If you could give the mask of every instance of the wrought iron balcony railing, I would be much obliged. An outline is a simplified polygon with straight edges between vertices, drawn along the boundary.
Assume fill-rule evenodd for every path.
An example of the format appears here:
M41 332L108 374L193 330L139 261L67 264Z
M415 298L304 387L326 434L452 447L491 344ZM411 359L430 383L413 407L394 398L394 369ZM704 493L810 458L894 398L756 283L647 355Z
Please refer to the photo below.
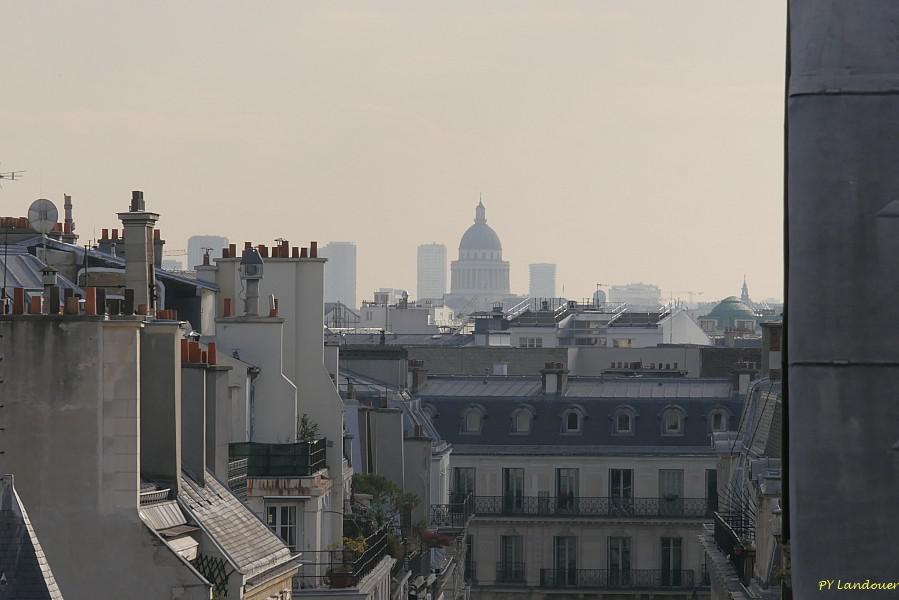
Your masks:
M714 536L716 545L729 559L742 583L746 586L750 585L754 568L754 562L755 554L750 541L755 537L742 528L747 522L739 515L725 515L714 512Z
M311 442L300 442L289 444L277 444L248 442L230 443L229 448L229 458L231 462L240 459L247 459L247 477L304 477L309 476L322 469L326 468L326 449L327 445L325 437Z
M510 584L526 584L526 571L524 562L512 562L502 561L497 563L496 574L495 580L497 583Z
M473 500L472 511L475 516L541 516L564 517L621 517L626 518L639 517L699 518L711 517L712 513L705 498L683 498L679 497L663 498L578 497L518 496L475 496Z
M690 570L616 570L594 569L541 569L540 578L540 586L544 588L583 588L606 589L691 589L695 586L694 581L694 572Z
M474 497L470 495L459 501L455 501L455 498L451 498L451 502L447 504L432 504L430 507L430 523L432 527L436 527L440 529L464 529L472 515Z
M303 557L301 570L297 578L301 588L346 588L358 586L364 577L374 569L388 553L388 533L386 529L382 529L365 538L362 551L348 550L332 550L322 551L300 550Z

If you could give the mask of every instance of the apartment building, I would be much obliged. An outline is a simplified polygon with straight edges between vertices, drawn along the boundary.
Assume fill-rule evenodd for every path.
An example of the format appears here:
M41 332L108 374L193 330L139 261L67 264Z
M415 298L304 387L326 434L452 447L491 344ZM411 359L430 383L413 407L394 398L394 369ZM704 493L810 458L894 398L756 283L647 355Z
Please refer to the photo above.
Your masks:
M712 600L773 600L781 597L781 587L789 582L787 558L782 546L782 468L783 400L781 360L783 325L780 321L761 323L763 345L761 378L754 383L747 396L737 430L713 434L712 445L718 455L719 485L719 506L714 515L714 522L706 525L700 539L708 554Z
M463 510L473 515L466 531L467 556L466 569L474 598L529 598L590 596L616 598L709 598L704 549L697 539L717 507L716 455L709 443L711 433L736 429L741 404L730 381L721 379L575 378L557 363L549 363L538 376L429 377L416 395L441 438L451 444L451 500L442 514Z

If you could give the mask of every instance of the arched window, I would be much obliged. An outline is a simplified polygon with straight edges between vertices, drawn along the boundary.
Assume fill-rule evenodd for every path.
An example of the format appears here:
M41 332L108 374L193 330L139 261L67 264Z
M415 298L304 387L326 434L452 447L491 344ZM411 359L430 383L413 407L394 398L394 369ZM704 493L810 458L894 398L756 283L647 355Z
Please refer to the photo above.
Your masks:
M718 408L711 411L709 415L709 427L711 432L721 432L728 431L729 427L729 413L724 409Z
M634 410L628 406L618 407L613 414L613 432L617 435L633 435L635 431L635 419L636 415Z
M520 407L512 413L512 432L522 434L529 433L531 428L531 422L532 416L531 411L524 407Z
M582 423L584 416L581 410L577 408L569 408L562 413L562 433L580 433L582 430Z
M663 411L662 416L662 435L683 435L684 431L684 415L681 409L674 407L670 407Z
M483 419L483 412L477 407L470 407L463 415L462 432L475 434L480 433Z

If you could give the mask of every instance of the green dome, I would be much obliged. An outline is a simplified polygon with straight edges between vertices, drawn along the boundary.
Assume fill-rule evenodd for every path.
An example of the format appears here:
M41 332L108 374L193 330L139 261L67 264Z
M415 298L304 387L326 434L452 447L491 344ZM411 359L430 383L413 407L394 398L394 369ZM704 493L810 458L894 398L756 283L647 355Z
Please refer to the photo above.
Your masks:
M735 327L735 321L740 320L749 320L758 321L758 317L752 309L737 297L732 296L722 300L707 316L709 318L715 318L718 322L718 327L723 328L731 328Z

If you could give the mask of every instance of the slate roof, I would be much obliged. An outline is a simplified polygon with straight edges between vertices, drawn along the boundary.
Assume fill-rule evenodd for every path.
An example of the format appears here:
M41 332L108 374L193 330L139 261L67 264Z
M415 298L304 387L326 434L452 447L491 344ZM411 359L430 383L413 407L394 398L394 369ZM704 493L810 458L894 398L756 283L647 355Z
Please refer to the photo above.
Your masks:
M218 285L181 274L165 270L157 267L155 271L156 277L163 281L183 284L195 287L213 290L219 290ZM93 267L99 265L116 268L125 269L125 259L93 249L86 251ZM85 248L56 240L48 239L47 246L57 250L74 253L79 261L84 261ZM41 236L22 242L22 246L31 247L43 244Z
M12 475L2 475L0 479L0 600L62 600L62 596L25 509L15 490Z
M262 572L282 565L292 559L290 551L275 534L213 476L206 472L205 486L201 486L182 473L179 501L182 507L216 543L245 576L252 577Z
M43 290L42 270L46 265L35 256L28 253L26 247L16 244L10 244L6 246L0 244L0 273L5 269L6 283L8 288L23 288L27 290ZM81 290L65 277L59 273L58 278L58 285L62 288L74 288L80 294ZM0 281L2 281L2 275L0 275Z
M732 393L730 383L724 380L690 380L586 378L582 381L570 379L566 395L542 395L539 379L523 377L451 378L431 380L419 395L423 409L434 415L433 423L441 438L452 444L456 454L531 454L554 455L639 454L712 454L708 417L713 408L724 408L729 414L729 429L736 429L741 411L741 399ZM685 415L683 435L662 435L661 414L671 406L681 409ZM613 418L617 410L626 407L635 414L634 434L616 434L613 430ZM480 433L463 433L461 429L464 413L476 405L485 415ZM524 434L512 432L512 413L524 405L533 413L530 432ZM574 408L583 415L580 433L562 432L562 415ZM529 393L515 394L515 388Z

